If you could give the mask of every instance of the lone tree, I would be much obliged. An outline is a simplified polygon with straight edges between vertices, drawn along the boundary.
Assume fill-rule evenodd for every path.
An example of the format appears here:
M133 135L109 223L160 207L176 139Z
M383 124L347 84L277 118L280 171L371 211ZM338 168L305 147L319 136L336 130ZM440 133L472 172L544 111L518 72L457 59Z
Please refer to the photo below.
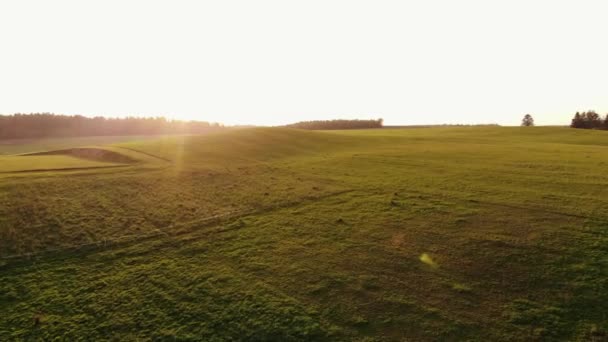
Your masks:
M530 114L526 114L522 120L521 126L523 126L527 127L534 126L534 120Z

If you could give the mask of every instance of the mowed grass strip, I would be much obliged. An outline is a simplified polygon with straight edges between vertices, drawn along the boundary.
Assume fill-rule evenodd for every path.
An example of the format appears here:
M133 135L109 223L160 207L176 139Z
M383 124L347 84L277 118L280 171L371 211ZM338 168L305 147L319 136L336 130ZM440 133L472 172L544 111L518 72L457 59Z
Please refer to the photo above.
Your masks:
M56 138L28 139L16 139L0 140L0 155L13 155L48 151L87 146L98 146L133 141L157 140L161 136L93 136L91 137L78 137Z
M58 170L73 169L77 168L82 169L100 167L105 167L109 166L108 163L93 161L84 161L78 158L67 156L39 156L26 158L19 156L11 156L7 157L0 157L0 172L4 173L23 172L29 172L51 170Z

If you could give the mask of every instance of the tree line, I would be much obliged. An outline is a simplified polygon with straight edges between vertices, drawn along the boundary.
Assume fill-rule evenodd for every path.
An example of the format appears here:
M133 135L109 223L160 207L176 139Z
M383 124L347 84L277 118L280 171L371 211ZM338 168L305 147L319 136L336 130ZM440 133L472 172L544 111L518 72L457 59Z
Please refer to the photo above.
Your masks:
M50 113L19 114L9 115L0 115L0 139L35 138L52 137L90 136L129 135L176 134L199 134L224 128L221 124L198 121L186 121L168 120L162 117L151 118L131 117L124 118L86 117L79 115L70 116L64 115L57 115Z
M305 121L299 122L292 124L286 125L285 127L301 129L314 130L333 130L354 129L383 128L383 119L378 119L376 120L323 120Z
M608 113L602 118L595 110L589 110L585 112L576 112L571 122L570 127L574 128L585 129L595 129L608 130ZM534 120L530 114L526 114L522 120L521 126L534 126Z
M576 112L572 120L570 127L574 128L587 129L599 129L608 130L608 113L603 119L599 114L593 110L591 110L584 112Z

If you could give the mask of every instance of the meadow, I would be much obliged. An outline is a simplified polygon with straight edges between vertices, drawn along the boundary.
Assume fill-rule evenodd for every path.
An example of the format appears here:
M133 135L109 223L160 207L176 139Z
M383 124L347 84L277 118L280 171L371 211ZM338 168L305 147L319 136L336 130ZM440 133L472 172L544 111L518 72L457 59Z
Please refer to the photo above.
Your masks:
M56 139L51 142L22 141L0 144L0 340L239 340L418 341L449 340L500 341L561 340L600 341L608 339L608 132L554 127L437 127L433 128L308 131L283 128L255 128L223 131L201 136L120 137Z

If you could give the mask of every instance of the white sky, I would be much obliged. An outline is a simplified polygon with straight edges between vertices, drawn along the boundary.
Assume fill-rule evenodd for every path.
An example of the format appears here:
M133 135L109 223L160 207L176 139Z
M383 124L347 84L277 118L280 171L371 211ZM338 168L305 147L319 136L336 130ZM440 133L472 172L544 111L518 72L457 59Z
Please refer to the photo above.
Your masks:
M118 116L145 115L246 124L274 125L303 120L341 118L384 118L387 124L480 123L518 124L525 113L531 113L539 124L568 124L575 110L595 109L604 115L608 110L608 1L562 0L398 1L303 1L227 1L108 1L55 1L0 0L0 113L31 112Z

